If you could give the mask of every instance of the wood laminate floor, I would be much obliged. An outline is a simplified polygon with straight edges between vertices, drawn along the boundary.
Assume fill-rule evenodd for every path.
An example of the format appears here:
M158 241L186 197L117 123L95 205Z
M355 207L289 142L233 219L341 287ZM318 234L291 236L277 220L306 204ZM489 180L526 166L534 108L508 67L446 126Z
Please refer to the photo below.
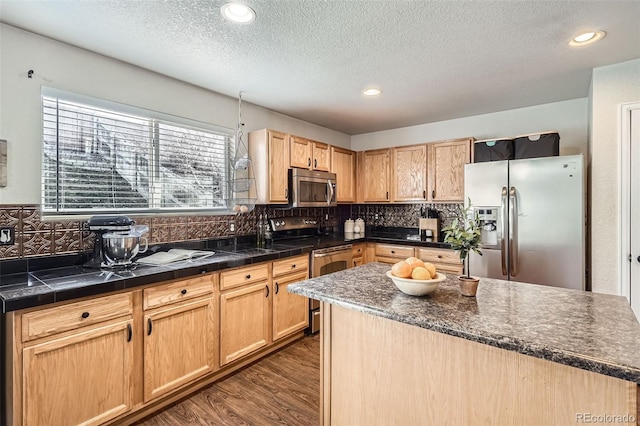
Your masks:
M208 387L138 424L142 426L213 425L319 425L319 388L320 384L319 365L319 335L307 337Z

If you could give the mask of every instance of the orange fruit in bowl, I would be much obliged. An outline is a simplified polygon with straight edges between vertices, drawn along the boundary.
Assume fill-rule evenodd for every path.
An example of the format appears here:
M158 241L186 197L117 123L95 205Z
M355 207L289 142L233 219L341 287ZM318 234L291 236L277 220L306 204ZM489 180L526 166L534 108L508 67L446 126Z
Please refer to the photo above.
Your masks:
M413 268L418 267L424 267L424 262L418 258L414 257L410 257L405 260L405 261L410 264Z
M432 279L435 278L436 278L437 274L436 267L431 263L428 262L424 263L424 268L428 270Z
M411 278L413 279L420 280L429 280L431 279L431 275L429 271L423 267L419 266L418 266L413 269L413 270L411 274Z
M402 261L398 262L392 266L391 273L395 276L401 278L407 278L411 277L412 269L413 269L411 265L405 261Z

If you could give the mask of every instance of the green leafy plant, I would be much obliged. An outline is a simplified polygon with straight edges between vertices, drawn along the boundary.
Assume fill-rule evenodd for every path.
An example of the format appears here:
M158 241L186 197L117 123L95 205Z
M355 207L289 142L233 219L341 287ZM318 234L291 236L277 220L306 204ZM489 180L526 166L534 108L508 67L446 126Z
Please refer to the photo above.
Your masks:
M467 206L460 206L455 218L450 225L441 229L445 234L444 242L451 244L453 250L458 251L461 261L464 263L466 271L466 278L471 279L469 268L468 254L472 251L482 256L482 252L479 249L481 234L480 221L477 212L472 208L470 198Z

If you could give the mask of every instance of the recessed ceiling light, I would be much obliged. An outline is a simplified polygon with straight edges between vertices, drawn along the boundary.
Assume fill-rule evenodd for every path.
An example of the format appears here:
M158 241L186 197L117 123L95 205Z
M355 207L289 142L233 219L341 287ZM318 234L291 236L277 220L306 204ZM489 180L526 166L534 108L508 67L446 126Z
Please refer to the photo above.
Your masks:
M369 89L365 89L362 93L366 96L370 96L370 97L379 95L383 92L379 89L375 88L367 88Z
M234 2L224 4L221 8L221 13L224 18L234 23L245 24L252 23L255 19L256 15L254 10L244 3Z
M588 32L580 34L574 37L569 43L570 46L582 46L588 44L593 43L605 37L606 33L600 30L598 31Z

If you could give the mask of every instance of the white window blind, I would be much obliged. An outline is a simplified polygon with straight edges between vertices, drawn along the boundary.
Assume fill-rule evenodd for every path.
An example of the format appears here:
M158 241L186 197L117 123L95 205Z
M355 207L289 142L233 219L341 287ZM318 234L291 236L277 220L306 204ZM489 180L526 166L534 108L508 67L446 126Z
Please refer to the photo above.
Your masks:
M42 203L44 213L80 213L104 211L148 211L222 209L226 206L229 165L233 147L231 131L213 130L192 125L179 118L109 102L107 108L101 106L107 102L99 100L78 102L71 96L52 96L43 92L42 101L43 134Z

